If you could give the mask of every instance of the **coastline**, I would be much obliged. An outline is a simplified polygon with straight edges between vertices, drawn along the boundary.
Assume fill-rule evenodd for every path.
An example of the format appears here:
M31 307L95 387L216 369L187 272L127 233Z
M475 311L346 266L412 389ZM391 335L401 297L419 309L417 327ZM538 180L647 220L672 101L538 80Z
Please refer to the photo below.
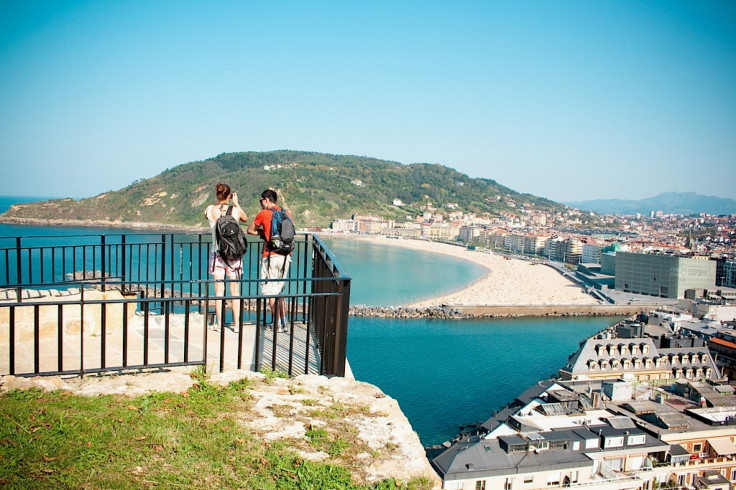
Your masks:
M209 230L203 225L198 225L194 226L178 224L170 224L143 222L130 222L99 220L80 220L58 219L27 218L5 217L0 215L0 224L13 225L54 226L84 227L88 227L92 228L96 227L117 228L124 229L128 228L137 229L162 229L176 231L196 231Z
M356 239L386 246L396 246L446 255L470 261L486 269L486 274L457 291L404 305L408 309L417 309L469 306L487 306L508 307L513 306L552 307L558 305L579 306L586 311L593 305L601 305L600 301L585 293L583 289L553 269L544 265L536 265L528 261L505 257L494 253L468 249L464 247L425 240L405 239L388 239L382 236L360 235L344 235L338 238ZM330 238L338 236L323 235Z
M396 246L464 259L480 266L485 270L485 274L473 282L455 291L403 305L406 310L418 310L426 312L421 316L439 316L429 311L451 307L471 306L498 307L524 306L537 308L564 305L568 308L572 306L579 306L581 312L589 311L591 306L601 304L598 300L584 292L582 288L548 266L534 264L528 261L502 256L489 251L469 250L463 246L417 239L390 239L384 236L370 235L353 235L322 233L325 238L360 240L383 246ZM143 222L122 222L118 221L14 218L0 216L0 223L21 225L98 227L166 230L188 232L200 232L207 229L202 225L193 226Z

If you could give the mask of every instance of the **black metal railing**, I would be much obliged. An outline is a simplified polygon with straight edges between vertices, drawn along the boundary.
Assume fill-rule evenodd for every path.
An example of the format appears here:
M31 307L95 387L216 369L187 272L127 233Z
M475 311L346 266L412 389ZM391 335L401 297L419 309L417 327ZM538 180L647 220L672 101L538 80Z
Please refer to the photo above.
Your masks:
M209 234L138 234L122 235L0 238L0 374L25 375L87 373L115 370L170 367L181 365L205 365L210 370L243 369L261 370L264 366L294 374L311 372L344 377L346 368L346 348L350 279L318 236L300 233L283 294L289 315L286 333L270 328L268 296L259 295L259 261L263 247L260 241L250 241L236 296L215 296L214 284L206 269L212 241ZM212 332L212 319L217 301L221 301L223 312L227 301L240 312L238 324ZM236 320L230 312L222 322Z

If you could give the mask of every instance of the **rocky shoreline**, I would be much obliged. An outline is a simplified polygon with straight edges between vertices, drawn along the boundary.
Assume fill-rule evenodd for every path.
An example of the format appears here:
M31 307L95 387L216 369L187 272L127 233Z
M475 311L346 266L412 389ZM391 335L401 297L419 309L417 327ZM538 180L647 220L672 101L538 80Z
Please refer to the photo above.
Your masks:
M449 305L422 307L391 306L387 307L358 305L350 307L349 315L357 317L366 317L412 319L424 318L447 319L482 318L548 317L612 316L627 316L654 309L656 305L641 304L637 305L579 305Z
M169 224L145 222L131 222L100 220L78 220L64 219L42 218L29 218L11 217L0 215L0 224L21 225L46 226L68 226L91 227L125 228L142 229L167 230L187 232L199 232L209 229L202 225L191 226L179 224Z
M470 316L463 313L462 310L450 307L411 307L395 306L385 307L375 306L358 305L349 307L349 316L362 317L393 318L411 319L422 318L455 319L469 318Z

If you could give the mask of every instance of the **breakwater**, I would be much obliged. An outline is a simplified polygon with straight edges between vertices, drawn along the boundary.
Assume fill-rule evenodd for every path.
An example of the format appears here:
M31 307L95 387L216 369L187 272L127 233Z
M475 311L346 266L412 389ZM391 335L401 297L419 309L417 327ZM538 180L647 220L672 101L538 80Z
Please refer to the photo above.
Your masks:
M620 305L599 304L592 305L447 305L428 307L409 307L393 306L387 307L359 305L350 307L349 315L359 317L396 318L412 319L421 318L455 319L470 318L503 318L526 317L576 317L599 316L628 316L655 309L658 305L652 304Z

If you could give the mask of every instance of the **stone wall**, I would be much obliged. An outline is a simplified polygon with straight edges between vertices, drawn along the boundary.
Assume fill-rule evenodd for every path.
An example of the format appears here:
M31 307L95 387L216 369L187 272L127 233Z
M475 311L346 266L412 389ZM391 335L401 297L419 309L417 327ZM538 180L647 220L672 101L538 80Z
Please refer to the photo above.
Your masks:
M385 318L440 318L445 319L491 317L523 317L527 316L540 317L585 316L628 316L656 309L656 305L639 304L635 305L619 305L596 304L592 305L480 305L470 306L466 305L416 308L412 307L391 307L351 306L350 315L360 317L367 316Z
M38 292L38 296L30 296L22 300L31 303L42 303L39 307L39 332L41 339L48 337L56 338L58 330L59 303L61 307L64 333L70 335L78 335L83 330L85 335L100 335L102 330L101 319L102 304L85 304L81 306L81 292L61 294ZM34 339L36 306L28 306L14 306L15 339L18 343ZM131 302L124 305L120 303L110 303L105 306L105 329L108 334L122 328L123 307L127 308L128 319L133 319L137 303ZM17 305L15 298L0 299L0 329L3 333L1 337L7 345L11 309L8 305ZM123 295L117 290L103 292L98 290L84 290L84 301L123 300Z

